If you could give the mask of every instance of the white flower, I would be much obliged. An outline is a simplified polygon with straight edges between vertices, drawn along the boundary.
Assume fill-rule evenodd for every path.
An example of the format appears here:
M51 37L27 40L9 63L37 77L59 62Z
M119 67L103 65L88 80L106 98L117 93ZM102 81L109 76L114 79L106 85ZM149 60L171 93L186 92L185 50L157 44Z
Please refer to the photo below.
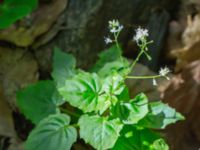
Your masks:
M159 72L159 75L165 77L166 77L166 75L170 72L169 68L165 67L166 68L161 68ZM169 79L168 77L167 79Z
M149 36L149 34L147 29L144 29L140 27L137 29L136 30L136 34L133 39L138 43L140 41L144 39L144 38Z
M111 28L110 31L111 33L115 33L118 32L116 28Z
M121 25L118 27L118 32L120 32L124 27L125 26Z
M109 21L109 26L110 28L117 27L120 25L118 20L111 20L113 21Z
M157 86L157 82L155 78L154 77L153 81L152 81L154 86Z
M112 43L113 42L109 37L105 37L104 40L106 44Z
M113 21L109 21L109 29L111 33L118 33L119 32L123 29L123 25L120 25L120 24L118 20L111 20Z

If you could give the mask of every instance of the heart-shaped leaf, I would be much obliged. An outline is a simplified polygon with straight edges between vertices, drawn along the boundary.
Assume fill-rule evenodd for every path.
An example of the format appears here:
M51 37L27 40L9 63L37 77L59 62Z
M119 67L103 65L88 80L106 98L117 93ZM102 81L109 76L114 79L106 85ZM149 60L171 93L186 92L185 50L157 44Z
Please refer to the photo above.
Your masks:
M46 118L39 123L36 127L30 134L25 144L25 149L28 150L70 150L73 143L76 141L77 137L77 133L76 129L72 126L69 125L70 121L70 120L69 116L62 114L55 114L57 115L52 115Z
M34 123L36 124L41 120L51 114L54 114L59 112L59 110L57 106L61 104L63 100L57 95L57 91L55 87L55 85L53 81L41 81L37 83L29 86L28 87L17 92L17 104L21 112L29 119Z

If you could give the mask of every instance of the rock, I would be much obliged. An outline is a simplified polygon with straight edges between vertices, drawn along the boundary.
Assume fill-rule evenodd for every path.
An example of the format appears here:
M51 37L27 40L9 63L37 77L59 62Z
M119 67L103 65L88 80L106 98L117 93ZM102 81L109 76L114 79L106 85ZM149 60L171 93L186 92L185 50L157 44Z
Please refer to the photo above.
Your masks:
M178 13L178 19L170 22L168 38L167 39L167 51L166 49L167 57L172 60L176 58L176 72L177 72L183 69L185 65L189 64L193 61L200 59L199 47L200 43L200 28L199 30L200 22L200 2L197 0L182 0L182 5L180 6L180 10Z
M149 39L154 41L153 44L149 45L149 52L147 53L151 54L152 57L152 61L148 61L146 58L143 60L151 70L156 71L158 70L160 59L159 61L163 48L164 42L163 38L164 40L168 27L168 23L170 18L169 14L166 10L162 9L158 9L158 10L152 12L148 25L148 28L150 32L149 35Z
M166 42L166 46L165 48L164 55L165 55L167 59L172 60L176 59L176 56L171 52L176 49L176 50L181 48L183 47L183 43L181 38L182 36L183 31L184 33L185 27L178 21L176 21L174 20L169 23L168 34Z
M188 21L189 23L182 36L183 46L182 48L176 49L172 51L171 50L171 54L177 58L176 71L183 69L184 66L192 62L192 61L199 60L200 58L199 48L200 46L200 28L199 30L200 22L200 14L196 16L195 16L193 20Z
M24 142L23 142L19 139L15 138L11 138L9 142L10 142L10 144L8 148L8 150L24 150Z
M2 87L0 87L0 136L9 137L15 137L14 123L13 122L12 113L11 109L6 101L4 96L3 94Z
M194 149L198 149L200 146L200 119L199 115L200 101L200 60L199 60L187 65L187 67L181 73L173 77L168 86L162 91L162 95L164 102L169 103L169 105L177 109L177 111L181 112L186 118L186 120L172 126L167 129L167 132L168 140L172 147L172 150L174 149L175 150L179 149L183 150Z
M0 40L3 41L9 42L16 45L16 46L23 47L27 47L32 45L35 41L38 38L47 32L53 25L59 17L65 8L67 4L67 0L54 0L50 3L48 3L40 6L34 13L27 17L23 20L18 22L18 23L13 25L9 28L5 30L1 30L0 33Z
M9 102L11 106L15 107L15 99L16 91L28 85L28 84L36 82L38 79L38 68L37 63L31 53L26 50L25 50L18 48L14 49L16 48L11 49L3 47L0 47L0 83L3 87L3 92L7 101Z

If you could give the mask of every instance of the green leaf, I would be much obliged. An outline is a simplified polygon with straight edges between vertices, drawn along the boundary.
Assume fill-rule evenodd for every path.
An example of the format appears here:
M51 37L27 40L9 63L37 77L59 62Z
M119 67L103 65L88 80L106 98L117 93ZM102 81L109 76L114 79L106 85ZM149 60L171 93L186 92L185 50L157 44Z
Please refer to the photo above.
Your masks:
M101 52L99 55L99 59L93 67L91 71L94 72L98 72L106 63L114 61L120 59L122 52L122 50L117 48L116 44L115 46L114 44L113 46L106 50Z
M65 84L65 80L68 78L72 77L76 73L75 71L76 61L74 57L70 54L65 53L60 50L61 49L55 48L54 50L53 65L53 69L52 76L53 78L56 82L59 87L64 85Z
M98 72L97 72L99 76L104 77L108 77L106 76L112 75L117 73L121 75L121 76L125 76L129 73L130 67L128 66L130 66L129 62L125 59L123 59L123 63L121 60L118 60L111 62L106 63L101 69L100 68Z
M108 77L104 79L103 84L103 90L107 93L113 95L117 95L121 94L125 87L124 79L125 81L125 79L118 74L113 74L112 76L108 76Z
M59 110L57 106L61 103L62 100L57 96L56 92L57 92L53 81L41 81L37 83L29 86L28 87L17 92L17 104L21 112L29 119L34 123L37 124L39 121L48 116L51 114L54 114L59 112Z
M131 100L128 102L119 101L116 105L111 108L111 114L113 119L113 117L115 118L119 117L125 125L126 124L134 124L138 123L138 121L142 119L147 115L148 111L148 100L146 96L142 93L135 97L135 99Z
M38 0L4 0L4 5L9 5L13 7L20 5L26 5L30 7L31 9L35 9L36 8L38 4Z
M130 100L130 96L128 87L126 85L122 92L118 95L117 94L117 98L121 101L125 101L126 102Z
M0 5L0 21L1 19L0 25L0 29L3 29L9 26L18 20L24 17L30 13L31 11L37 7L38 1L36 0L4 0L3 4Z
M80 109L84 111L85 112L90 112L94 111L96 112L101 110L104 109L102 105L103 104L109 103L109 97L102 93L102 85L101 81L97 75L98 74L92 73L94 74L86 73L87 72L83 73L84 72L80 73L73 78L65 81L65 86L62 86L64 87L58 89L60 93L71 105ZM109 106L104 105L107 107Z
M153 150L169 150L169 146L167 145L163 139L159 139L155 141L154 142L151 147L152 147Z
M99 116L94 116L82 115L78 123L80 127L80 137L87 143L91 144L95 149L99 150L103 150L112 148L117 140L119 136L119 133L123 126L120 122L120 119L108 120L107 119Z
M180 120L184 120L184 117L179 113L175 111L176 110L172 108L168 106L168 105L161 102L151 102L149 106L150 112L145 118L141 120L138 124L139 125L143 127L151 128L156 129L163 129L168 125L176 122Z
M70 150L73 143L76 141L77 137L77 133L76 129L72 126L69 125L70 121L70 117L66 115L62 114L55 114L57 115L52 115L47 118L46 118L39 123L36 127L30 134L25 144L25 149L28 150Z
M167 147L168 147L167 144L161 138L158 134L147 129L137 129L136 127L132 126L124 126L124 127L120 134L122 134L121 135L117 141L115 145L112 149L113 150L168 150ZM158 144L161 140L162 140L162 144ZM163 149L159 149L160 147L158 146L162 146Z

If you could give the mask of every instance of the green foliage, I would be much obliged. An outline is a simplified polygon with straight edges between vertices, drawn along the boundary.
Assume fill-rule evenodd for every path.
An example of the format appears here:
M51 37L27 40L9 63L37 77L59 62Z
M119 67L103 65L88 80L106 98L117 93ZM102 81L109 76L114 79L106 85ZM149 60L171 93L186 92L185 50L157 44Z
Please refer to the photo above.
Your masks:
M65 81L66 79L71 77L76 74L75 68L76 64L76 60L75 59L72 55L62 52L60 49L56 48L54 50L53 65L53 69L52 76L54 80L57 84L59 86L61 86L65 84Z
M0 5L0 21L1 19L0 25L0 29L3 29L10 26L12 24L18 20L24 17L34 10L37 6L38 0L5 0L2 2L4 3Z
M82 139L96 149L101 150L109 149L118 150L168 150L169 147L159 134L152 131L152 129L163 129L168 125L184 119L182 115L167 105L160 102L149 102L147 96L143 93L138 94L135 98L131 98L129 94L129 90L124 81L129 77L128 75L135 64L143 53L148 56L146 49L147 41L145 37L142 38L141 52L135 61L131 65L127 59L121 56L121 50L118 44L103 52L99 56L100 58L90 72L83 71L75 69L76 60L72 55L63 53L62 51L56 48L54 51L52 76L54 81L42 81L28 87L18 92L17 97L17 103L21 111L29 119L36 124L36 128L31 132L25 145L26 150L67 150L71 149L72 145L77 140L77 131L74 127L78 127L79 134ZM58 106L64 103L74 107L81 111L81 115L63 107L61 113ZM166 74L170 71L165 68L158 76L140 77L143 79L154 79L160 77L167 77ZM121 27L118 28L114 27L119 24L114 20L111 27L116 29L111 32L120 31ZM69 117L65 113L72 116L75 124L71 125ZM118 35L114 34L115 42ZM129 76L134 79L139 77ZM111 41L107 39L109 43Z
M96 112L102 109L102 104L106 103L107 99L106 95L102 93L102 84L100 78L94 73L90 74L90 73L83 72L76 75L71 79L67 79L65 82L65 85L61 88L58 89L60 93L72 106L77 107L85 112L89 112L96 111Z
M120 95L123 91L125 88L124 78L118 74L114 74L111 76L107 76L109 77L104 78L103 83L103 88L105 92L105 93L113 95Z
M117 94L117 99L120 101L124 101L125 102L130 100L129 90L127 86L126 85L122 92L118 95Z
M129 125L124 127L120 134L121 134L120 138L117 141L115 145L112 150L167 150L169 149L167 145L164 141L164 140L160 138L160 135L156 134L158 133L153 132L148 129L137 129L136 127L132 126Z
M96 63L91 70L93 72L97 72L97 73L100 77L104 78L110 75L117 74L115 73L122 75L120 76L125 76L129 73L130 69L130 65L127 59L126 59L121 56L122 52L121 48L116 47L118 46L113 46L108 49L100 53L99 58L99 59Z
M62 99L57 95L59 93L57 93L55 85L53 81L41 81L37 83L30 86L24 89L23 89L17 93L17 103L19 107L21 112L29 119L34 123L36 124L41 120L51 114L54 114L59 112L59 110L57 106L61 103Z
M147 97L143 94L140 94L136 96L135 99L131 100L128 102L126 102L120 101L118 104L111 108L111 114L116 118L118 118L119 117L124 124L135 124L140 120L145 117L148 112L148 101Z
M25 144L25 149L28 150L70 150L73 143L76 141L77 137L77 132L75 128L73 126L69 125L70 121L70 117L64 114L57 114L55 115L51 115L40 122L37 126L31 133L28 138Z
M99 59L95 64L91 70L91 71L96 72L97 72L107 64L114 61L119 60L122 52L121 47L119 50L115 44L114 46L113 46L108 49L104 51L99 54Z
M170 107L166 104L164 104L161 102L153 102L149 104L149 107L150 111L145 118L140 121L139 124L140 125L144 127L155 129L163 129L168 125L176 122L182 120L184 120L184 117L179 113L175 111L176 110Z
M157 139L157 141L156 139L152 145L151 144L151 149L156 150L169 150L169 147L168 146L163 139Z
M104 65L101 69L100 68L98 72L97 72L99 76L104 78L105 77L109 76L110 75L116 74L116 73L122 76L126 76L129 72L130 70L129 66L130 66L129 62L127 60L123 59L123 64L120 60L114 61Z
M123 126L119 119L109 120L107 118L98 116L94 116L82 115L78 123L80 127L80 137L84 139L86 143L88 143L98 150L103 150L112 148L117 140L119 136L119 132L120 132Z

